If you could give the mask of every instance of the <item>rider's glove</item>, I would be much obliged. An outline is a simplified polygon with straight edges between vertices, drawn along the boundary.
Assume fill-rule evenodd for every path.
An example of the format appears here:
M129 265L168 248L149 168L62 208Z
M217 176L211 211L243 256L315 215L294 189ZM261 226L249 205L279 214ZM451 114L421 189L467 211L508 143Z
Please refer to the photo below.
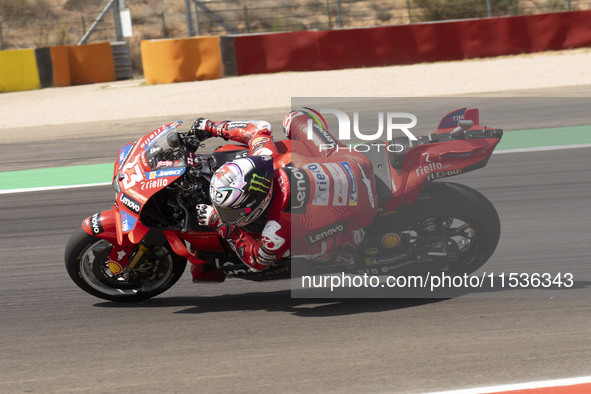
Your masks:
M204 118L198 118L194 123L189 132L189 136L195 136L199 141L203 141L211 137L212 137L213 122L208 119Z
M198 204L196 207L197 213L197 217L199 225L204 226L208 226L216 228L221 224L220 221L219 216L217 212L214 207L209 205L203 204Z

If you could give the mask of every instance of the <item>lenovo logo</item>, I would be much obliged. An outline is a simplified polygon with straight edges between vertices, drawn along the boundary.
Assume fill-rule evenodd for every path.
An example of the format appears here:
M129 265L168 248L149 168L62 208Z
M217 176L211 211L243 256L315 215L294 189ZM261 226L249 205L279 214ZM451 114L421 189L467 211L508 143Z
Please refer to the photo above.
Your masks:
M129 209L137 214L139 214L141 206L139 203L124 193L122 193L120 197L120 201Z

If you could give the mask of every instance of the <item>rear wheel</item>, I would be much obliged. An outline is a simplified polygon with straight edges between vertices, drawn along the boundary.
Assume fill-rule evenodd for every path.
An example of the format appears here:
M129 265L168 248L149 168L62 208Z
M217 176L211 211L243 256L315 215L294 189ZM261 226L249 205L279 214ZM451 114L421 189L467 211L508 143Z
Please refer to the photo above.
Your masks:
M109 254L112 248L112 244L105 240L89 235L80 228L71 237L66 247L65 254L65 263L67 271L71 278L81 289L94 296L113 301L136 301L146 299L161 293L168 289L176 283L184 271L187 261L172 252L167 244L160 246L150 246L132 270L114 274L109 265Z
M393 214L378 217L376 223L369 229L361 249L362 255L361 264L365 270L385 272L410 272L418 274L444 272L450 275L468 274L475 271L488 261L497 246L500 236L500 221L495 208L485 196L475 190L461 184L436 182L428 184L415 204L403 207Z

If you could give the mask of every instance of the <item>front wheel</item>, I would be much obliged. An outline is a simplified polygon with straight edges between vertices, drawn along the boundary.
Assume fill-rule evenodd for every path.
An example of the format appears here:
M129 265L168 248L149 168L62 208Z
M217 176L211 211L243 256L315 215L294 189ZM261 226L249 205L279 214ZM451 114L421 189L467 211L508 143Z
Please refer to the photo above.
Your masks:
M90 294L103 299L114 301L136 301L146 299L162 293L177 282L185 269L187 261L173 253L167 244L160 246L150 246L133 269L127 272L114 274L109 266L109 254L113 245L105 240L89 235L80 228L73 234L68 243L65 252L65 266L70 277L80 288Z

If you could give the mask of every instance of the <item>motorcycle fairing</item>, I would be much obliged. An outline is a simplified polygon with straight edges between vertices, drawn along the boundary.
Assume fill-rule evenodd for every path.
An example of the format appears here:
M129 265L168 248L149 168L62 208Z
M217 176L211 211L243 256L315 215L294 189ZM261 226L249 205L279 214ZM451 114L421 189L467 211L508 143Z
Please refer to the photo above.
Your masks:
M163 231L163 232L172 248L175 253L182 257L188 259L191 264L197 265L201 265L207 262L197 257L196 258L196 253L191 253L187 248L185 244L174 231Z
M451 112L445 115L441 120L437 128L437 130L445 129L457 126L459 121L464 119L464 115L467 109L468 108L462 108Z
M158 169L158 174L151 174L148 176L157 177L163 177L162 170L169 169L174 166L183 168L179 176L184 172L184 163L178 162L173 163L169 166L157 167L153 164L148 162L149 148L166 136L176 131L176 129L182 122L176 121L155 130L147 135L136 141L131 149L129 144L119 150L118 160L119 165L115 164L115 172L114 176L119 184L121 190L133 189L145 196L146 201L153 193L140 193L149 189L142 184L142 181L155 178L149 178L146 174ZM139 183L142 186L140 190L136 187ZM124 160L120 161L123 154ZM166 140L164 146L166 147Z
M82 222L82 229L88 234L111 242L115 242L117 238L116 236L115 223L115 218L113 210L109 210L96 213L86 218Z
M170 145L177 137L171 133L176 133L176 129L182 122L176 121L159 128L136 141L134 145L128 144L119 151L118 161L115 165L116 171L114 178L113 185L117 193L114 209L116 222L116 239L118 244L123 244L125 234L131 243L138 243L149 229L140 222L139 216L144 205L154 194L173 182L185 173L184 152L175 153L177 146ZM158 154L176 153L175 160L160 160Z
M113 209L96 213L85 219L82 223L83 230L88 234L108 241L113 244L124 245L138 243L145 235L149 230L137 218L126 212L122 212L114 206ZM133 229L126 231L122 228L124 221L131 222L135 224ZM123 236L125 231L128 236L126 241Z
M393 185L388 189L394 192L385 204L385 209L392 209L401 204L411 204L415 202L419 195L425 182L461 174L485 166L502 136L502 130L490 129L479 125L479 110L462 108L451 112L443 117L436 133L425 136L419 138L419 144L406 150L402 164L398 171L391 167L389 168ZM459 133L453 133L460 129L458 125L460 120L470 120L474 124Z
M119 242L117 227L120 222L117 217L117 211L113 209L96 213L85 219L82 223L83 230L88 234L105 240L111 243L112 247L109 256L109 260L112 261L115 267L117 266L122 269L126 266L129 260L129 255L134 246L134 242L129 242L123 243L123 241ZM145 235L145 232L138 241Z
M446 141L420 145L411 149L407 155L402 172L406 178L404 182L405 188L399 191L405 196L406 203L413 203L419 195L423 185L427 181L432 181L436 179L457 175L479 168L485 165L501 138L493 138L471 139Z
M139 221L138 217L124 210L120 210L115 205L113 210L115 217L117 244L122 245L128 241L133 244L139 243L144 236L149 230L148 228ZM127 235L127 240L125 240L125 235Z
M127 145L120 149L119 148L118 157L118 164L119 168L120 168L127 158L133 146L133 144L127 144Z
M177 234L182 240L187 242L193 245L199 244L199 253L223 253L227 250L222 244L221 238L218 235L216 231L211 231L208 227L207 231L188 231L184 233Z
M442 132L440 131L456 127L460 120L472 120L475 126L479 124L479 110L475 108L473 109L462 108L452 111L444 116L441 120L437 128L437 132Z

